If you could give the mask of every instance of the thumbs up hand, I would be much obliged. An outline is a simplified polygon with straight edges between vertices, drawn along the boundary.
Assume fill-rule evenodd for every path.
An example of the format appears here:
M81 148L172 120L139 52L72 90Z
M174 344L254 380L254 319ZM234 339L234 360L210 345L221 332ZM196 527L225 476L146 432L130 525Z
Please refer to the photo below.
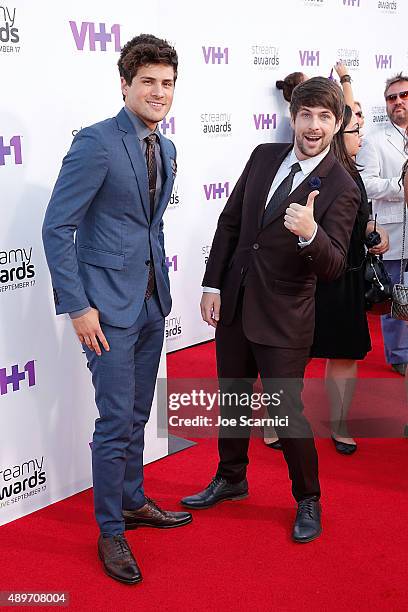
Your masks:
M315 231L316 225L314 218L314 203L315 199L319 194L319 190L314 190L309 195L305 206L301 205L297 203L293 203L286 209L286 213L284 219L284 226L291 232L307 241L311 239Z

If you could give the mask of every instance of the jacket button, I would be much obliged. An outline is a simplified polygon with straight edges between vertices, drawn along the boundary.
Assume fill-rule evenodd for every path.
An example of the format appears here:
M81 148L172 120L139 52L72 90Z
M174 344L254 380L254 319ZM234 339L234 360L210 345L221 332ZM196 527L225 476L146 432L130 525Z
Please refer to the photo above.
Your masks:
M151 262L149 261L151 260L146 260L145 263L146 266L149 266Z
M313 260L312 256L308 255L310 256L307 256L307 258L309 261L313 261Z
M259 248L259 244L258 243L254 243L253 245L253 249L256 250L260 249Z

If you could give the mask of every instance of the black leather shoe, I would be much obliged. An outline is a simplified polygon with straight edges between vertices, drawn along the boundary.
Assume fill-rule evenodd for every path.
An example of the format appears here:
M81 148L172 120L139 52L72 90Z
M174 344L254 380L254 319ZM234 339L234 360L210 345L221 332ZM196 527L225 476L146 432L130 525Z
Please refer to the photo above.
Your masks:
M318 538L322 531L321 520L321 507L320 502L315 498L313 497L302 500L298 503L298 508L292 535L294 541L300 543L306 543Z
M351 444L343 442L341 442L335 439L334 436L331 436L332 440L337 451L341 454L346 455L350 455L354 453L357 449L357 444Z
M216 475L206 489L192 496L185 497L181 500L181 504L192 509L203 509L211 507L220 502L228 500L240 500L246 498L248 495L248 484L246 479L238 483L230 483L222 477Z
M135 510L123 510L123 516L125 520L125 530L135 529L139 527L170 528L176 528L187 524L192 521L192 515L187 512L174 512L162 510L154 501L147 497L146 498L146 503L142 508Z
M264 442L266 446L272 449L281 451L283 450L282 445L279 439L274 442L270 443L268 443Z
M109 537L104 537L100 535L98 541L98 550L99 556L103 564L106 574L117 581L128 584L136 584L142 580L141 572L126 540L123 535L117 535Z

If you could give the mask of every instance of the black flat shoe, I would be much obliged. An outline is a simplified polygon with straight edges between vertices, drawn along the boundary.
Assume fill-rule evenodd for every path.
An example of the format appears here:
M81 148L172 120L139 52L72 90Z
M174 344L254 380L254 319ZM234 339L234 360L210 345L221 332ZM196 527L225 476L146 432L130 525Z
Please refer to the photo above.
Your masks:
M354 453L357 449L357 444L352 444L341 442L337 440L332 436L331 437L337 452L344 455L350 455Z
M181 501L182 505L192 509L204 509L209 508L218 503L228 500L234 501L243 499L248 496L248 484L246 479L238 483L231 483L219 476L215 476L206 489L192 496L184 497Z
M308 498L299 502L296 518L292 533L293 540L298 543L305 543L310 542L320 536L322 531L321 520L321 506L319 501L315 498Z
M268 443L264 442L265 445L270 448L276 450L281 451L283 450L282 445L279 439L274 442L270 443Z

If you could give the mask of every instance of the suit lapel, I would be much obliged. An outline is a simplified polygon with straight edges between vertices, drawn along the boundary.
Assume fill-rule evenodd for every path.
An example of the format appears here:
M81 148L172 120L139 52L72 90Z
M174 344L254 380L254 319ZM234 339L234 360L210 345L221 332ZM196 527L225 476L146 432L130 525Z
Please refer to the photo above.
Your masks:
M390 122L386 126L385 131L387 139L393 147L395 147L405 160L405 155L403 151L403 138L400 134L398 129L394 127Z
M306 200L310 192L316 190L309 184L311 177L319 177L321 183L320 190L325 178L335 162L335 158L333 153L330 150L328 153L318 165L296 188L281 204L271 215L265 226L266 227L283 214L288 206L293 202L302 203L302 201ZM315 206L319 206L319 200L317 197L315 204Z
M288 154L292 148L292 144L287 146L277 154L273 161L267 160L268 165L265 171L266 180L264 184L263 189L260 195L259 201L258 214L258 227L260 228L262 224L262 220L267 202L267 198L272 184L278 170L283 161Z
M142 153L138 138L131 122L127 116L126 112L122 109L117 116L118 128L125 133L122 137L123 142L128 154L132 167L136 177L144 211L148 220L150 220L150 209L149 196L148 177L146 161Z

